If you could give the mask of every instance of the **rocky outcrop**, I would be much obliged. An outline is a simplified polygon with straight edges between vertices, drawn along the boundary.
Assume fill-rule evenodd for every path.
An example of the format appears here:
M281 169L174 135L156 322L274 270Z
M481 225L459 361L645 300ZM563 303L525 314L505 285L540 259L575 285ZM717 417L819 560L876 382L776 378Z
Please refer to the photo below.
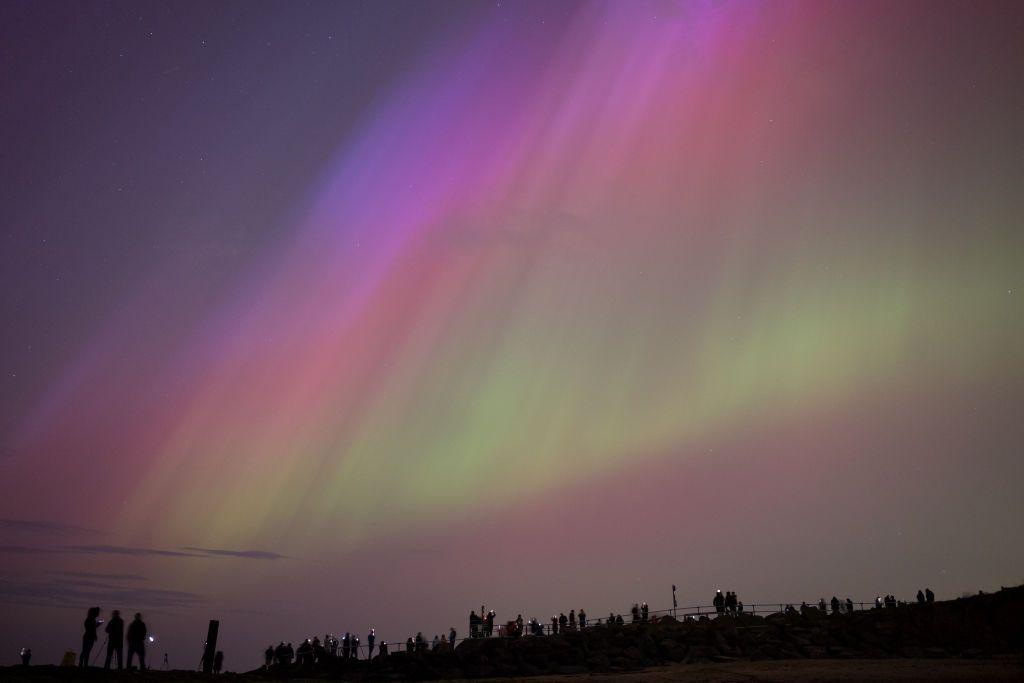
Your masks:
M666 663L811 658L981 657L1024 652L1024 586L952 601L825 616L816 609L805 615L727 616L701 621L680 623L670 618L653 623L618 626L599 626L555 636L468 640L460 643L454 652L399 653L375 662L338 662L317 672L275 671L261 674L268 677L339 677L355 680L411 680L631 671Z

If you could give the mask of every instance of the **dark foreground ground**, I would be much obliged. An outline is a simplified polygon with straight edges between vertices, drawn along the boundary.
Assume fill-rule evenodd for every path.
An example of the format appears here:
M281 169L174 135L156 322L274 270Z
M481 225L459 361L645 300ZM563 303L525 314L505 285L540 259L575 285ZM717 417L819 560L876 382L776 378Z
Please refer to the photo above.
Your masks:
M239 674L206 677L190 672L123 673L42 667L0 669L0 679L27 682L89 680L154 681L243 679L253 682L275 680L348 680L352 681L510 679L528 677L533 681L611 680L638 681L700 681L937 680L941 681L1024 680L1024 586L957 600L839 614L777 614L763 617L746 614L682 623L669 618L652 623L594 627L553 636L465 640L453 651L399 653L375 661L327 660L314 667L278 667Z
M796 660L673 665L656 667L636 672L601 673L489 679L495 683L526 680L530 683L608 683L620 681L627 683L663 683L682 681L697 683L761 682L789 681L799 683L826 681L849 682L872 681L963 683L975 681L1024 681L1024 659L1016 656L976 660L895 659L883 660ZM73 671L59 671L54 667L40 667L28 671L11 668L0 669L0 678L5 681L35 683L81 680L106 680L98 671L95 676L76 677ZM143 676L121 675L125 680L182 681L220 680L225 681L252 680L244 675L205 676L188 672L154 673Z

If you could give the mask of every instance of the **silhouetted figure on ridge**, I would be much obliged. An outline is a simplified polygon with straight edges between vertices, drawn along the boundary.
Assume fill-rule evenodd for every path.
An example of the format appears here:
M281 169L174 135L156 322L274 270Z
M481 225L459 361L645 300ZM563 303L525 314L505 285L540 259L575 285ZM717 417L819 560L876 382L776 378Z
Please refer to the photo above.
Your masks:
M388 645L386 641L382 641L379 648L379 658L384 659L388 657Z
M634 603L631 608L631 623L635 623L639 622L640 618L640 610L638 604Z
M576 617L575 610L571 608L568 618L568 626L570 631L575 631L576 627Z
M615 622L617 626L623 626L624 624L624 620L621 614L617 615L616 614Z
M409 637L406 642L406 651L411 654L414 650L415 646L412 637Z
M269 669L272 665L274 659L275 651L274 647L271 645L266 649L264 653L265 659L265 668Z
M350 656L351 640L351 636L349 632L346 632L341 641L342 658L347 660Z
M143 622L141 613L136 613L134 618L128 628L127 633L128 653L126 666L130 671L132 664L133 655L137 655L139 662L139 670L143 672L146 668L145 663L145 642L147 635L147 631L145 623Z
M641 611L641 621L646 622L649 620L649 608L646 602L642 602L640 609Z
M832 613L836 615L839 611L840 604L838 599L835 595L831 600L831 605Z
M82 643L82 650L79 657L79 667L84 668L88 667L91 650L97 639L97 632L100 622L98 618L100 611L100 607L91 607L87 612L87 616L83 623L84 631Z
M854 611L854 604L851 598L848 597L846 600L846 607L848 612L851 613Z
M295 650L292 643L289 641L285 647L284 654L284 665L290 665L295 657Z
M553 635L557 635L559 631L559 624L558 617L553 615L551 619L551 630Z
M921 604L925 603L925 597L923 591L919 590L917 591L916 598L918 603Z
M457 633L455 628L451 626L449 633L449 640L451 648L453 652L456 644Z
M487 614L485 621L485 633L486 637L491 637L493 634L494 623L496 615L494 611L490 610Z
M713 605L715 608L717 614L723 614L725 607L725 598L721 591L722 590L717 590L715 596L713 600Z
M23 648L20 653L21 662L23 666L29 666L31 661L32 653L30 648Z
M731 591L728 591L725 596L724 601L726 611L732 614L736 614L737 604L737 597L735 593Z
M823 613L827 613L827 606L824 598L820 598L818 605L818 609Z
M117 664L117 670L121 670L123 661L124 624L119 614L119 610L113 610L111 614L111 618L104 628L107 635L107 649L104 669L110 669L112 657L116 654Z
M479 637L479 634L481 619L476 613L477 612L471 610L469 618L469 630L470 638L475 638Z
M368 654L367 659L372 659L375 645L375 631L372 627L367 636Z
M925 588L926 603L934 603L935 599L935 593L929 588Z
M582 608L578 611L578 615L579 625L581 630L587 627L587 617L585 612Z
M742 614L744 611L744 605L742 601L738 601L736 609L738 614Z
M359 655L359 647L360 641L357 636L353 635L350 650L351 648L352 659L358 659Z

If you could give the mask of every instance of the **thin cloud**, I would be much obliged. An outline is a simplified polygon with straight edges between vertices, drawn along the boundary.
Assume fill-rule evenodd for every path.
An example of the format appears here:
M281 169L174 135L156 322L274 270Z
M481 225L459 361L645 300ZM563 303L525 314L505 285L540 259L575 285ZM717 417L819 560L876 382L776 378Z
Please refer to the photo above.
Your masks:
M41 520L7 519L0 519L0 531L39 535L65 537L102 535L104 532L98 530L57 522Z
M209 602L205 597L191 592L134 586L126 587L100 581L80 580L70 577L43 581L19 580L6 580L0 584L0 602L7 603L64 608L81 608L93 605L108 605L114 608L121 607L135 609L180 609L196 607Z
M76 545L63 548L66 552L81 554L103 554L133 556L182 557L203 557L202 554L179 551L106 545Z
M198 553L202 553L208 556L214 556L264 560L289 559L288 556L268 551L252 550L242 550L212 549L193 547L186 547L182 550Z

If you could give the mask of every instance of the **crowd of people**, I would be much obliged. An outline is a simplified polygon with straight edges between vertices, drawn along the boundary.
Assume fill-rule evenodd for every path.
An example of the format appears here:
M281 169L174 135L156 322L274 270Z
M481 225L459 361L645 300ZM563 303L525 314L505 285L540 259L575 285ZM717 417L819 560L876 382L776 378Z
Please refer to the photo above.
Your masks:
M90 666L101 625L106 638L106 655L104 668L131 669L133 661L137 657L139 670L146 669L146 644L155 642L139 612L126 627L118 609L113 610L108 621L102 620L100 607L93 607L88 610L83 626L82 646L76 664L83 668ZM347 631L340 639L329 632L322 640L318 637L304 639L296 649L291 642L268 646L264 653L266 667L291 666L314 667L329 659L371 659L388 657L391 649L386 641L378 641L375 630L371 628L366 636L365 655L361 651L361 641L356 634ZM534 617L525 622L522 615L497 627L497 636L502 637L557 635L596 626L623 626L626 622L621 614L610 613L606 619L598 619L592 624L583 608L552 616L549 628ZM421 631L397 646L396 651L415 652L436 651L453 651L458 639L458 632L452 626L447 633L437 634L429 642ZM849 596L843 601L834 595L828 603L823 597L815 606L803 601L797 609L792 603L784 606L783 613L807 615L813 611L835 614L852 613L856 605ZM495 634L496 612L481 606L479 613L471 609L469 617L468 639L489 638ZM717 590L712 601L716 615L740 615L744 613L744 605L735 592ZM653 622L647 602L633 604L630 610L631 624ZM874 605L876 609L901 607L909 604L888 594L876 597ZM916 600L918 604L934 603L936 594L929 588L917 591ZM217 650L212 665L215 674L223 668L223 653ZM25 647L21 652L22 664L29 665L32 656L31 649ZM706 620L708 615L683 615L685 621ZM127 644L127 661L123 662L125 644ZM68 653L70 664L74 664L73 653Z

